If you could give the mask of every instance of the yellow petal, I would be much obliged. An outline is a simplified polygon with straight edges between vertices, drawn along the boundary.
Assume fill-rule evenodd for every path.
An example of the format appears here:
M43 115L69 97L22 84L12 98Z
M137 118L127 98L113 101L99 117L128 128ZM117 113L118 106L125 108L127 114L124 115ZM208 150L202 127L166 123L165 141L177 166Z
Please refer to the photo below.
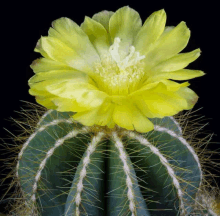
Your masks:
M56 38L61 41L68 47L72 49L76 52L84 59L87 61L90 66L92 66L95 62L100 61L99 56L95 49L91 43L88 37L82 29L74 22L71 19L64 17L61 18L56 20L52 23L53 28L50 28L49 33L48 33L50 37Z
M67 65L71 67L79 70L85 72L89 73L93 73L93 71L92 67L88 64L87 60L83 59L77 52L63 43L59 40L55 38L49 37L42 37L41 40L41 49L45 51L43 52L46 52L49 57L49 58Z
M194 105L195 105L198 100L198 96L194 91L187 87L183 87L185 88L180 88L177 92L177 94L183 98L187 101L187 107L185 109L187 110L192 109Z
M65 64L50 59L44 58L39 58L32 62L32 64L30 66L33 70L35 73L43 72L47 72L53 70L70 70L74 69L70 67Z
M98 90L95 86L88 83L80 82L79 80L75 79L76 80L72 80L53 85L47 86L47 89L50 93L63 98L76 100L75 101L82 107L86 107L89 109L100 106L103 102L104 99L108 96L107 94L103 92Z
M146 53L146 50L149 50L150 47L152 43L153 43L160 37L164 30L166 21L166 14L164 10L159 10L150 15L146 20L144 24L140 30L135 38L134 45L137 51L138 51L141 53Z
M44 49L42 45L42 43L43 37L41 37L38 41L34 50L36 52L41 53L42 56L48 59L50 59L51 58Z
M200 49L197 49L191 52L186 53L182 53L178 54L171 58L167 60L162 62L151 69L152 71L159 72L165 72L176 71L185 68L190 63L194 61L199 57L201 52Z
M29 92L31 95L38 96L42 96L47 97L52 95L55 96L52 93L48 92L47 87L48 86L50 85L62 83L62 81L61 81L57 79L58 80L47 80L42 82L38 82L34 83L35 82L30 82L28 83L31 88L30 87Z
M139 13L127 6L126 6L119 9L114 13L110 19L109 24L109 29L112 41L113 42L115 37L119 37L121 40L119 50L123 51L126 55L129 51L129 47L133 44L134 38L139 30L140 30L142 23Z
M163 117L161 114L152 112L148 107L147 103L144 101L144 97L142 95L138 95L134 97L131 97L131 99L133 102L144 115L148 118Z
M101 57L109 54L109 47L110 45L109 36L105 28L98 22L88 17L85 17L85 19L81 26L81 27L86 34L87 34L91 42L94 46Z
M145 116L154 117L158 117L171 116L186 108L187 108L187 101L174 91L170 91L164 83L160 83L152 89L148 89L144 91L140 91L136 93L133 93L132 98L140 109L143 110L141 111L147 115ZM170 85L171 90L177 89L176 90L183 88L182 86L185 86L179 84L178 87L173 85L171 89ZM146 106L147 110L145 112L144 109ZM142 102L137 102L138 100ZM145 103L146 105L143 104Z
M149 82L159 81L165 79L181 80L185 80L192 79L196 77L199 77L204 75L206 74L202 71L196 70L195 70L184 69L180 70L172 72L162 72L155 75L149 78Z
M57 107L51 100L51 98L47 97L38 97L40 96L36 97L36 102L42 105L43 106L44 106L49 109L57 109Z
M35 83L30 85L31 87L31 89L29 89L29 93L34 96L36 96L36 102L48 108L49 109L55 109L57 108L55 104L52 101L56 96L50 93L46 90L46 85L39 82L40 83ZM46 81L48 85L50 83L51 85L51 81Z
M54 80L55 83L57 79L59 82L64 81L68 81L72 79L77 79L77 81L84 82L89 82L89 78L87 74L78 71L70 70L54 70L56 71L44 72L40 72L35 75L29 79L28 83L31 85L35 83L44 81L49 80Z
M144 116L136 106L130 103L131 104L117 105L116 106L113 115L113 119L115 123L119 126L129 130L135 130L139 132L144 133L150 131L154 129L154 126L152 122L145 116Z
M51 99L53 103L57 106L56 110L62 112L66 112L70 111L75 112L81 112L85 111L89 109L89 107L82 106L73 99L59 97L55 97Z
M76 78L76 79L65 81L63 81L57 84L57 83L52 84L47 86L47 90L51 93L60 97L65 98L73 99L74 98L78 96L74 93L78 91L76 90L85 90L89 92L90 91L98 91L98 90L95 86L88 83L89 82L83 82L85 81Z
M189 86L190 85L189 82L179 83L176 82L171 80L161 80L160 83L162 83L166 86L167 90L168 91L175 92L179 90L180 88Z
M109 34L109 21L111 17L114 13L115 12L109 11L104 10L104 11L94 14L95 15L91 18L94 20L98 22L104 26L104 27L107 31Z
M168 91L177 91L179 88L191 85L187 82L181 83L181 84L174 81L163 79L164 80L160 80L153 82L148 81L148 80L142 84L142 85L139 89L135 91L130 94L131 96L139 94L143 94L144 91L149 90L153 90L159 88L158 85L160 85L160 83L164 84L166 87ZM150 78L149 79L150 81Z
M77 97L81 97L86 99L84 103L80 101L79 103L77 102L75 98L62 97L65 93L66 92L61 92L63 93L59 94L59 90L61 91L63 90L58 87L66 85L65 84L64 79L60 79L56 71L55 73L54 71L53 80L51 75L49 76L50 80L46 75L51 72L47 72L49 73L40 73L41 76L35 76L36 78L30 80L28 84L32 87L29 91L30 94L36 96L36 99L40 97L40 98L44 98L42 102L41 100L39 103L46 106L46 102L51 102L51 101L57 106L57 110L60 111L74 111L74 112L87 110L91 107L95 106L98 101L98 100L91 98L87 99L83 93L82 91L86 92L86 88L81 91L78 89L78 93L75 89L75 96ZM79 86L81 82L82 84L87 85L88 80L88 77L84 76L84 74L79 72L74 74L70 76L72 76L72 82L78 83ZM74 94L74 87L73 90L71 88L69 94ZM68 108L72 107L72 109L71 110ZM89 103L89 105L85 104L85 103ZM90 91L88 90L87 90L88 93ZM93 100L90 102L90 100L89 99ZM75 79L73 79L74 76ZM47 90L49 89L50 91Z
M165 35L175 28L175 26L166 26L163 33L162 33L160 38L164 37Z
M81 112L79 112L73 116L74 119L80 122L85 125L90 126L94 125L94 124L98 125L103 126L107 125L108 127L112 128L116 125L115 124L113 121L112 116L114 109L114 104L112 104L109 100L105 100L102 105L98 107L87 111Z
M166 31L166 33L161 35L161 36L156 42L153 46L153 47L150 51L146 50L145 59L143 60L146 66L145 70L146 69L149 69L163 61L164 61L172 57L184 49L188 42L190 36L190 32L185 23L181 22L179 25Z

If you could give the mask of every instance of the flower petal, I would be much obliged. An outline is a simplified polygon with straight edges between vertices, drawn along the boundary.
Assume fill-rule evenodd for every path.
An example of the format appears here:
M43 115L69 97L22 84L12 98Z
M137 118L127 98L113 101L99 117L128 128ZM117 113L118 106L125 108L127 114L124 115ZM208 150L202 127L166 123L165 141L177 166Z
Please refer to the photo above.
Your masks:
M148 118L163 117L162 115L156 113L156 114L149 109L147 104L144 100L143 96L142 95L138 95L137 97L132 98L132 100L134 103L143 114Z
M130 94L131 95L142 94L143 92L144 91L149 90L153 90L158 87L159 84L161 83L165 84L166 87L168 91L176 91L180 88L182 87L189 86L189 84L190 83L186 82L180 84L174 81L163 79L161 80L156 80L155 82L151 82L149 81L148 83L148 80L142 84L142 87L135 91Z
M104 99L108 96L107 94L103 92L98 90L95 86L89 83L82 82L79 80L75 79L75 80L66 81L61 83L48 86L47 85L47 89L50 93L60 97L63 98L75 100L81 107L85 107L87 110L100 106L103 102Z
M185 80L192 79L196 77L199 77L205 75L204 71L196 70L183 69L181 70L170 72L162 72L155 75L149 78L148 82L153 82L162 80L166 79L181 80Z
M97 125L103 126L107 125L109 128L113 128L115 125L114 120L113 122L112 116L114 109L114 104L112 104L109 100L105 100L102 105L98 107L91 110L86 111L82 112L79 112L73 116L73 118L83 124L88 126Z
M100 60L98 54L93 46L90 41L88 37L82 29L74 22L71 19L64 17L61 18L56 20L52 23L53 28L50 28L49 33L49 37L57 38L58 39L78 53L82 58L86 60L89 64L91 66L96 62Z
M144 24L140 30L135 38L134 45L137 51L138 51L141 53L146 53L147 50L149 50L150 46L160 37L164 30L166 21L166 14L164 10L159 10L150 15L146 20Z
M157 72L165 72L176 71L185 68L190 63L194 61L199 57L201 52L200 49L197 49L191 52L186 53L182 53L178 54L171 58L165 61L164 61L157 65L153 68L150 70Z
M76 71L52 71L45 73L46 72L39 73L32 77L28 82L28 83L31 88L29 91L30 94L35 96L38 97L44 97L50 101L55 98L59 97L59 94L58 96L54 94L52 93L54 92L49 92L47 88L51 86L61 85L67 80L74 80L75 82L82 83L91 83L89 77L84 73Z
M101 58L109 54L109 49L110 45L109 36L105 28L98 22L88 17L85 17L85 19L81 26L81 27L83 30L88 36L91 42L96 49Z
M81 106L76 100L67 98L55 97L53 99L52 97L52 102L57 106L56 110L62 112L70 112L68 111L77 112L82 112L88 109L84 106Z
M50 57L45 50L44 50L42 45L43 37L41 36L42 37L38 40L35 48L34 51L39 53L44 57L48 59L50 59Z
M140 53L145 55L146 56L144 60L146 66L145 69L150 69L161 62L166 60L172 57L184 49L188 42L190 35L190 31L187 27L185 23L186 22L181 22L179 25L174 28L169 29L163 34L161 36L156 42L153 46L153 48L149 50L146 50L146 53Z
M44 101L40 101L42 105L46 105L46 103L52 103L57 106L56 110L64 112L67 111L71 111L75 112L88 110L98 101L94 99L89 107L83 103L77 102L76 98L68 97L69 96L65 91L65 85L67 81L74 83L80 84L85 86L89 85L90 80L88 76L81 72L71 71L63 73L63 71L52 71L45 73L39 73L29 80L29 84L32 88L29 90L30 94L34 95L38 98L43 98ZM70 94L74 94L74 89L75 91L76 97L82 97L82 91L86 92L86 91L90 92L86 88L77 91L73 88L68 88ZM84 100L88 100L88 104L90 102L88 98ZM61 97L65 95L67 97ZM63 86L64 90L61 89Z
M87 60L83 59L76 51L69 47L65 44L56 38L48 37L43 37L40 39L41 43L41 50L47 54L48 58L52 59L52 60L60 62L78 70L89 73L93 73L93 71L92 67L88 64ZM43 56L42 52L41 53Z
M32 64L30 66L33 70L35 73L43 72L47 72L53 70L70 70L74 69L70 67L65 64L46 58L39 58L32 62Z
M45 89L48 87L46 86L52 85L56 83L57 84L62 83L63 82L59 80L45 80L47 81L32 83L33 82L29 82L29 86L32 88L29 89L29 93L32 95L37 96L48 97L52 97L52 96L54 97L55 95L47 91L49 90Z
M189 86L190 85L189 82L180 83L174 82L176 81L166 80L162 80L158 82L161 83L162 83L166 86L167 90L168 91L175 92L179 90L180 88Z
M37 96L36 98L36 102L42 105L43 106L44 106L49 109L57 109L57 107L51 100L51 98L45 97L41 97Z
M183 87L185 88L180 88L177 92L177 94L183 98L187 101L187 107L185 109L187 110L192 109L194 105L195 105L198 100L198 96L194 91L187 87Z
M122 105L116 105L113 115L113 119L115 123L119 126L129 130L135 130L142 133L150 131L154 129L154 125L153 124L147 117L143 115L139 109L134 105L130 103L128 104L129 103Z
M31 86L31 90L30 88L29 91L30 95L31 95L35 96L37 103L38 103L48 108L49 109L55 109L57 108L55 104L52 101L56 96L50 93L46 90L46 86L55 82L51 81L50 79L48 82L48 80L44 82L45 83L40 82L29 85Z
M121 51L125 52L125 56L129 51L129 49L132 44L137 33L140 30L142 23L139 13L127 6L119 9L114 13L110 19L109 24L109 29L112 41L113 42L115 37L119 37L121 39L119 51L121 48Z
M115 12L105 10L104 11L97 13L93 15L92 19L98 22L104 26L104 27L107 31L109 34L109 21L111 17L114 13Z
M76 79L81 81L84 82L88 82L89 80L89 78L87 74L78 71L72 70L53 70L55 71L45 72L40 72L35 75L29 79L28 84L29 82L29 85L39 82L45 81L48 80L58 80L59 82L64 81L68 81L72 79Z
M170 90L165 83L159 82L158 85L151 89L147 89L147 90L141 92L141 91L134 93L131 96L137 105L146 116L153 117L159 117L170 116L174 115L180 111L187 108L187 101L174 91L170 91L173 90L177 90L183 88L184 84L179 84L179 86L178 87L173 85L173 89L169 86ZM145 106L148 109L146 111L144 110ZM147 104L145 105L143 103ZM142 102L137 102L140 101Z

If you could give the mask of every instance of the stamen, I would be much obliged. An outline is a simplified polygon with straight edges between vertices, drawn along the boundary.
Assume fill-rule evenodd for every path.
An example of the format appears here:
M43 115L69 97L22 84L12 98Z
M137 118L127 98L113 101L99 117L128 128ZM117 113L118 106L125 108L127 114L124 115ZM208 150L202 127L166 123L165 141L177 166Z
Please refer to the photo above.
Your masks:
M112 95L126 95L138 88L139 83L144 74L142 63L140 61L146 57L143 55L141 56L139 52L135 51L135 46L130 46L128 55L124 58L121 56L124 56L123 51L119 49L121 40L119 37L116 37L113 44L109 47L109 54L111 55L106 55L106 57L102 56L102 62L95 65L95 71L96 75L94 77L95 80L100 89Z
M116 37L114 40L114 41L113 45L110 46L109 51L112 57L117 63L120 62L119 48L119 44L121 40L119 39L121 38Z
M114 41L113 45L110 46L109 51L112 57L115 61L120 69L122 70L126 69L126 68L131 66L137 64L137 62L145 58L145 55L140 56L140 54L139 52L135 52L135 47L133 46L130 47L130 50L129 55L122 60L120 59L119 48L119 44L121 41L119 37L116 37L114 40Z

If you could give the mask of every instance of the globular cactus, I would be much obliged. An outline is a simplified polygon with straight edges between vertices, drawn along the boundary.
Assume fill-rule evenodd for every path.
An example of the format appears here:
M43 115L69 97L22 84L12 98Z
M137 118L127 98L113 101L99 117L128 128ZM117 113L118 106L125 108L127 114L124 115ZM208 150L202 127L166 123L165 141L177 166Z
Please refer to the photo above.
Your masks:
M71 113L62 113L55 111L48 111L41 119L36 130L23 145L19 154L16 169L16 174L20 181L23 194L26 215L56 216L103 215L116 216L120 215L143 216L165 216L190 215L194 211L193 207L196 202L196 195L203 179L202 169L197 155L192 147L182 136L182 131L176 120L172 117L150 119L154 122L155 129L147 133L140 133L126 130L117 126L112 129L95 126L91 127L84 126L77 122L72 120ZM217 215L210 208L199 211L196 215Z
M176 27L166 26L166 14L164 10L157 11L150 15L143 24L138 12L127 6L119 9L115 12L103 11L96 14L91 18L87 17L80 26L70 19L65 17L55 20L49 30L48 35L40 38L34 51L41 53L43 57L34 61L31 66L35 74L28 82L30 87L29 93L36 97L36 101L49 110L39 121L36 129L24 143L19 153L15 172L22 196L22 203L11 213L17 216L81 216L85 215L96 216L170 216L210 215L216 216L212 203L202 192L204 177L201 164L196 151L183 136L180 126L173 116L184 110L191 110L199 98L197 94L189 88L189 82L178 83L173 80L181 81L203 76L204 71L185 69L188 65L200 56L200 49L185 53L180 53L186 46L190 37L190 31L184 22L179 23Z

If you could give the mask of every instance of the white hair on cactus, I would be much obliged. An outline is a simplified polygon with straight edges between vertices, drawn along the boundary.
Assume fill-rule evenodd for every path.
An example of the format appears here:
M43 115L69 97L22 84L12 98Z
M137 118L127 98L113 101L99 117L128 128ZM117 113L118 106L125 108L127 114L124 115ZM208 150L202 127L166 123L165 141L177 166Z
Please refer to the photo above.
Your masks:
M113 138L115 142L115 145L119 152L119 156L123 164L123 169L125 173L126 177L126 185L128 189L127 195L129 202L129 208L132 214L132 216L134 216L136 215L136 211L134 199L133 185L132 183L130 169L127 162L127 156L124 149L123 144L119 137L118 137L116 132L113 132Z
M131 132L127 131L124 133L130 137L130 138L138 140L140 143L141 144L150 148L150 149L154 154L158 156L161 162L165 167L166 168L168 173L172 179L173 180L173 184L177 190L178 197L180 201L180 207L183 213L185 212L185 209L183 199L183 194L182 190L180 186L180 184L175 174L173 169L165 157L160 152L158 148L157 148L148 141L147 139L140 135L130 131Z
M30 143L35 137L38 133L43 131L50 126L53 126L63 122L70 124L74 123L73 122L71 119L65 120L67 119L56 119L49 123L39 128L32 134L30 136L27 140L23 145L21 150L18 155L18 161L16 167L16 175L19 179L18 169L19 171L19 164L22 157L24 153L24 152Z
M97 146L100 142L104 135L104 133L103 132L99 132L96 136L93 137L91 142L88 147L86 151L86 155L84 159L83 160L83 165L79 175L79 179L77 185L77 189L75 198L74 202L76 203L76 208L75 212L76 216L78 216L80 215L80 211L79 207L81 203L82 200L81 195L82 192L84 187L83 185L83 181L86 176L87 172L86 168L90 162L90 157L95 151ZM70 209L70 205L69 208L67 210L65 214L66 216Z
M39 168L35 177L33 186L31 199L34 203L36 200L36 194L38 186L37 185L40 179L42 171L45 168L47 160L52 156L54 152L59 146L63 145L65 141L72 138L77 136L80 133L86 133L88 128L89 127L85 127L79 130L74 130L68 133L68 134L61 138L57 140L53 147L46 153L46 156L41 163L40 162Z
M169 134L171 136L176 138L185 146L186 146L193 156L195 160L196 161L200 171L200 178L202 181L203 177L202 168L197 154L195 152L192 146L190 146L190 145L182 136L178 136L175 132L164 127L158 126L160 125L155 125L154 130L156 131L165 132ZM202 183L202 182L201 180L200 183L200 187Z

